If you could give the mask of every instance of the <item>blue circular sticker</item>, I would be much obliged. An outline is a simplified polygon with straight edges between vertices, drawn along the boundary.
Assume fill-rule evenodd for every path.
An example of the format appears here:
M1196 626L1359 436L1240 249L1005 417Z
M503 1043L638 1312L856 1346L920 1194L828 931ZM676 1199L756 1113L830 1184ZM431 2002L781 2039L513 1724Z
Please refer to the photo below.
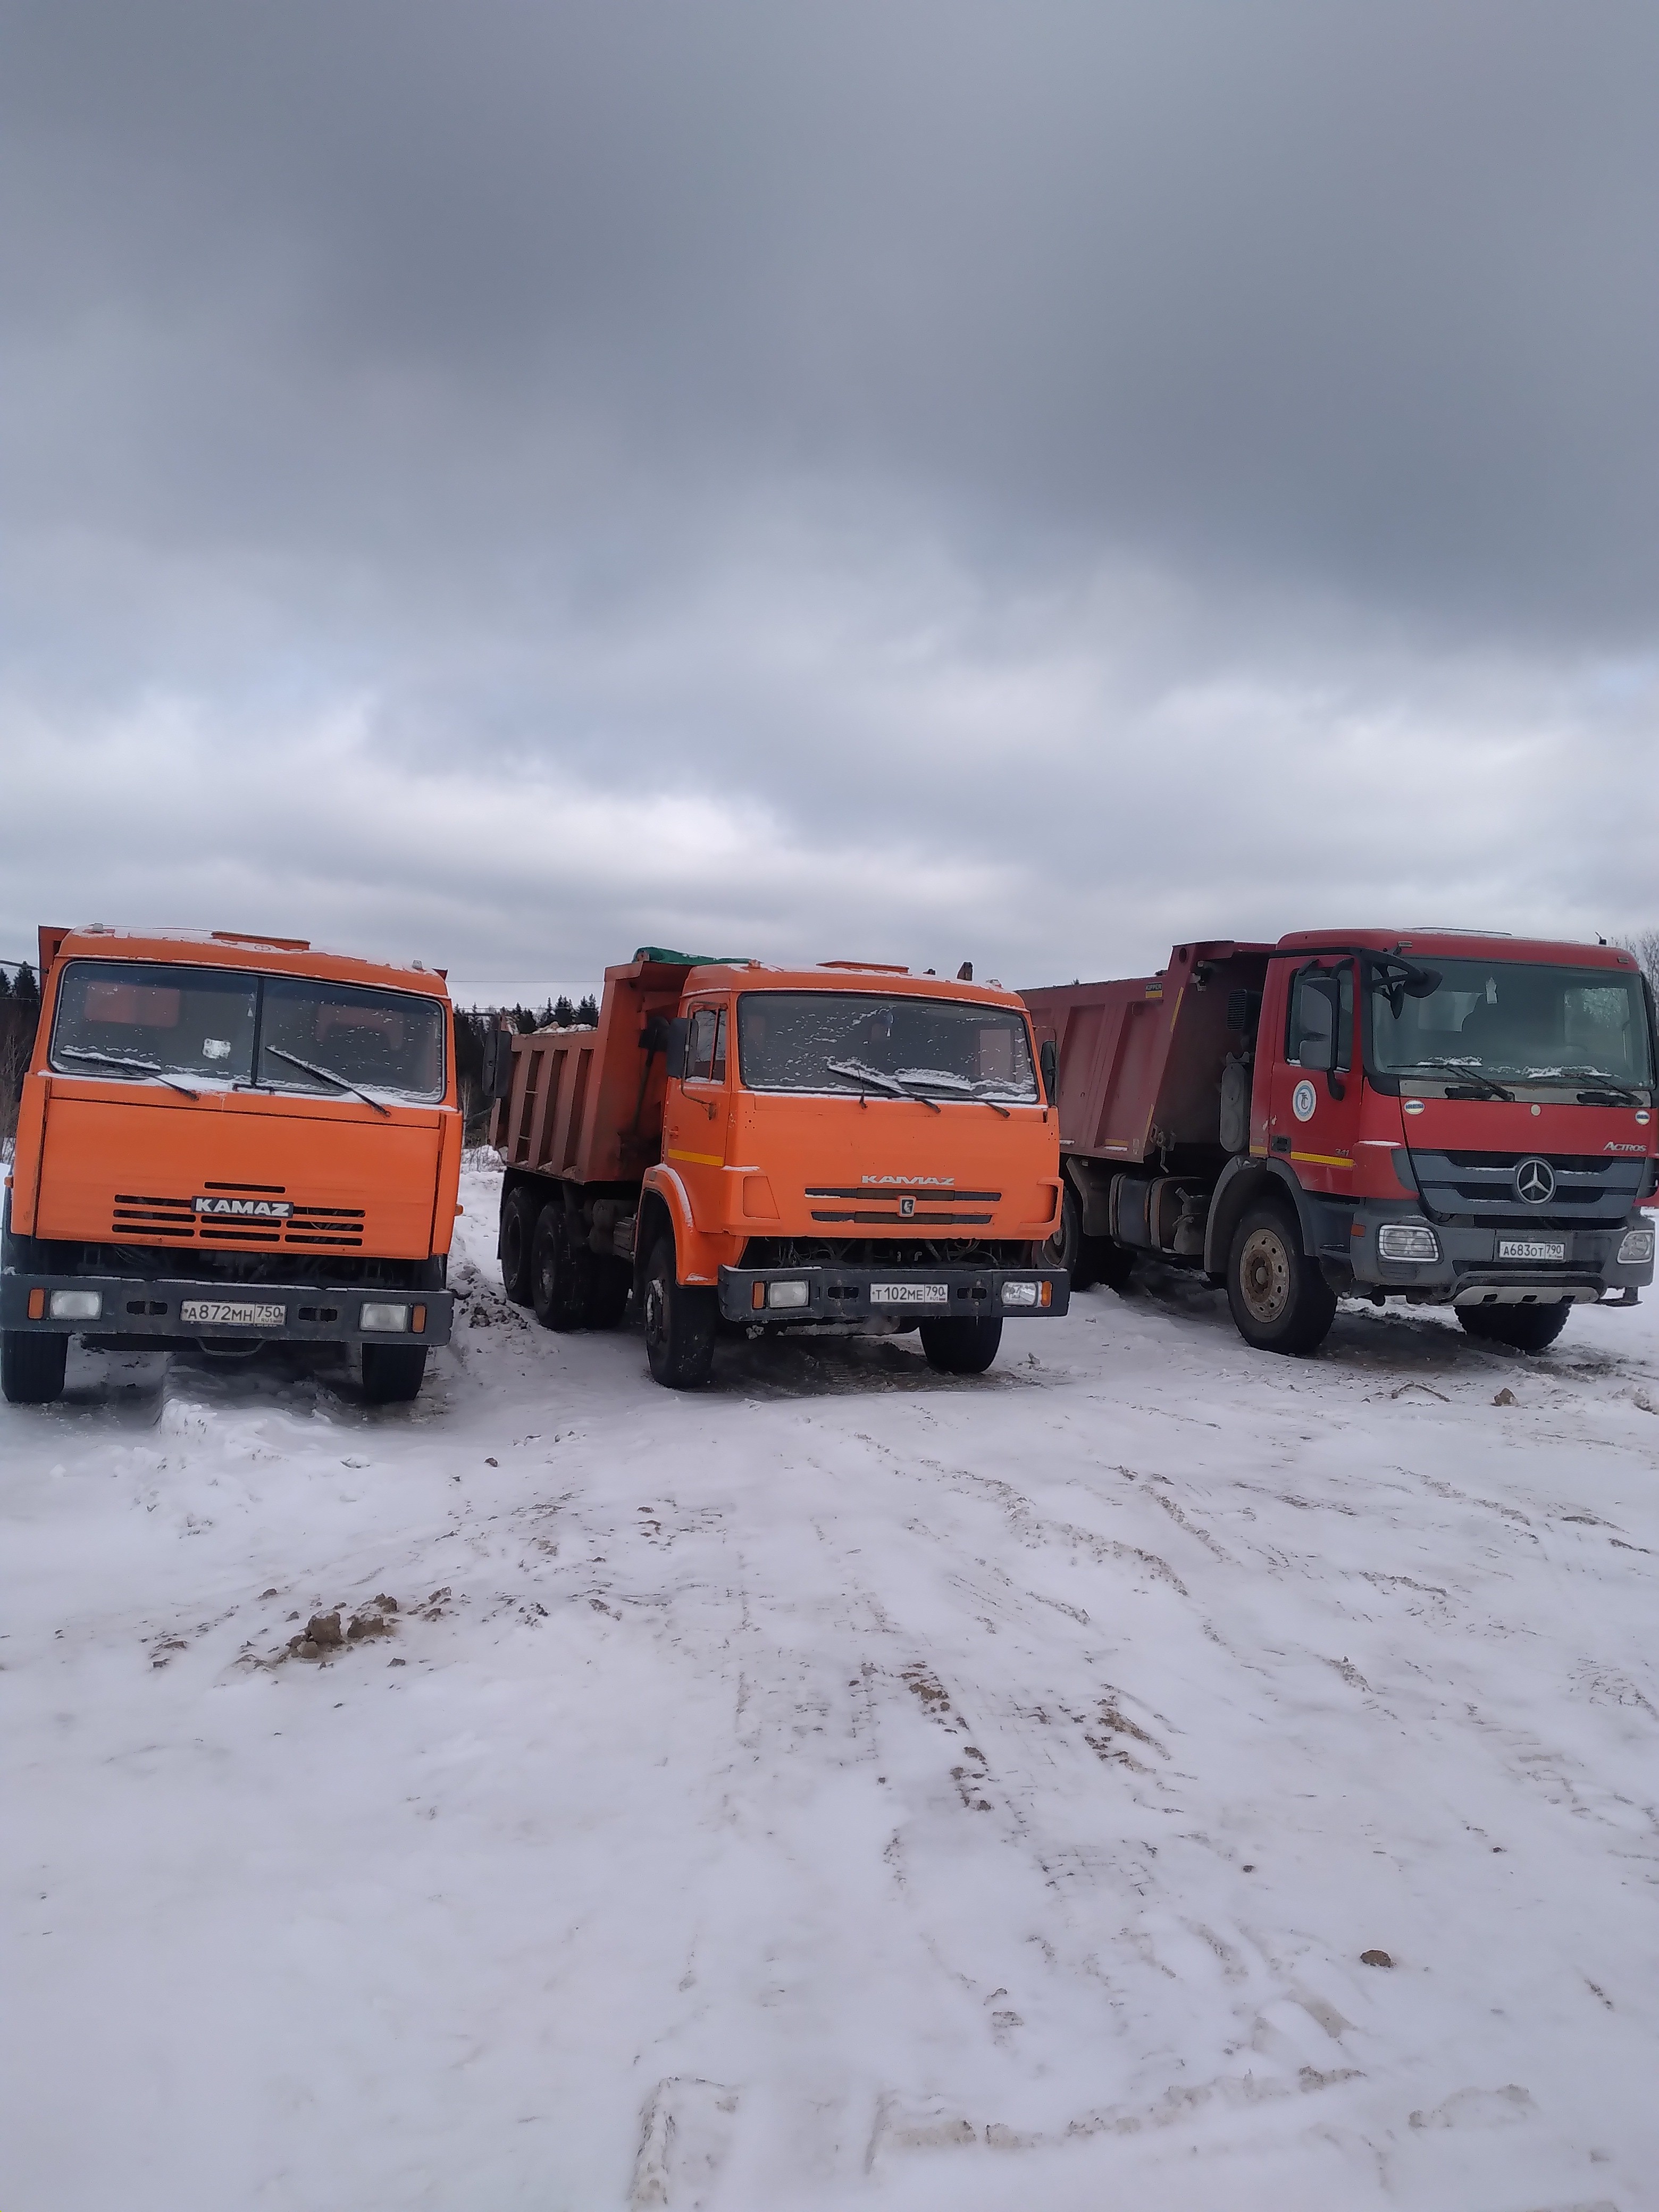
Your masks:
M1315 1086L1310 1080L1304 1079L1296 1085L1291 1101L1292 1110L1297 1121L1304 1122L1311 1118L1316 1110L1317 1096Z

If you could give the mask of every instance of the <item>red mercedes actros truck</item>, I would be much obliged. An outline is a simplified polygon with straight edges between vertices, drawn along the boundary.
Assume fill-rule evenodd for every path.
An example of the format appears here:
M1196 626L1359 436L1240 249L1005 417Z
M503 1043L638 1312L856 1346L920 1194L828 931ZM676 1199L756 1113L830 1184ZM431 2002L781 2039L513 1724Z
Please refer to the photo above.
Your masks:
M1656 1026L1654 1000L1632 954L1618 947L1518 939L1488 932L1295 932L1273 945L1221 941L1178 945L1157 976L1024 991L1060 1121L1063 1223L1048 1252L1079 1289L1097 1280L1121 1287L1139 1254L1191 1266L1225 1289L1237 1327L1252 1346L1288 1353L1312 1351L1327 1335L1340 1295L1450 1306L1472 1335L1530 1352L1553 1341L1576 1302L1633 1305L1654 1272L1655 1218L1638 1210L1656 1189Z

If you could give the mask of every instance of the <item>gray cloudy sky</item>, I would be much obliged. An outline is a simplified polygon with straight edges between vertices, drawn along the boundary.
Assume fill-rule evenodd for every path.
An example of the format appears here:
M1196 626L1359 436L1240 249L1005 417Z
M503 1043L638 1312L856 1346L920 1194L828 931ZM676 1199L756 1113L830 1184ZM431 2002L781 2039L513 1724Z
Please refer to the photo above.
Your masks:
M3 0L0 29L0 955L28 951L40 918L260 927L448 964L464 996L581 989L643 939L778 955L975 962L1013 983L1138 969L1181 936L1372 921L1609 932L1659 921L1659 13L1650 2L1081 0Z

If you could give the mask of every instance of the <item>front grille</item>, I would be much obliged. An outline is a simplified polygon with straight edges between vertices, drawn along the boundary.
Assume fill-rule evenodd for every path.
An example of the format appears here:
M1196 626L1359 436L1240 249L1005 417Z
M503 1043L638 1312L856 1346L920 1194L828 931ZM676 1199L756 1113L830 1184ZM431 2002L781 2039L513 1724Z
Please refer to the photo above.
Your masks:
M362 1248L365 1218L364 1209L321 1206L294 1201L291 1213L277 1220L198 1215L192 1198L117 1193L112 1212L112 1240L120 1244L158 1244L232 1250L355 1250ZM241 1192L261 1197L284 1195L279 1187L214 1185L213 1189L231 1196Z
M931 1184L910 1188L896 1183L875 1187L808 1187L805 1194L808 1199L864 1201L860 1210L812 1208L811 1218L817 1222L882 1227L988 1226L993 1218L989 1212L938 1210L943 1207L995 1204L1002 1199L1000 1192L963 1190ZM900 1201L911 1200L914 1210L907 1214L900 1212ZM924 1201L931 1210L920 1211Z
M1621 1220L1636 1204L1647 1164L1641 1156L1422 1152L1413 1149L1411 1158L1427 1210L1438 1216L1510 1220L1565 1227ZM1542 1206L1533 1206L1517 1196L1513 1179L1521 1160L1531 1158L1545 1158L1557 1178L1554 1194Z

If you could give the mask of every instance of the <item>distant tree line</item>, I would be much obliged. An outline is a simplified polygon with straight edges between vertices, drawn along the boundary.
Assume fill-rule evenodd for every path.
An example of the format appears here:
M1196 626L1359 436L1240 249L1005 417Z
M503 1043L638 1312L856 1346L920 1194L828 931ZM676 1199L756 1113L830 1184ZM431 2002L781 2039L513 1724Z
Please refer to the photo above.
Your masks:
M473 1007L455 1009L456 1054L458 1085L469 1144L483 1142L487 1127L489 1102L483 1096L483 1061L485 1036L489 1030L507 1021L520 1034L531 1034L539 1029L598 1026L599 1004L591 993L574 1002L566 994L548 1000L539 1012L522 1005L496 1008Z
M40 988L33 968L26 963L0 964L0 1141L8 1140L14 1135L22 1081L32 1054L40 1012Z

